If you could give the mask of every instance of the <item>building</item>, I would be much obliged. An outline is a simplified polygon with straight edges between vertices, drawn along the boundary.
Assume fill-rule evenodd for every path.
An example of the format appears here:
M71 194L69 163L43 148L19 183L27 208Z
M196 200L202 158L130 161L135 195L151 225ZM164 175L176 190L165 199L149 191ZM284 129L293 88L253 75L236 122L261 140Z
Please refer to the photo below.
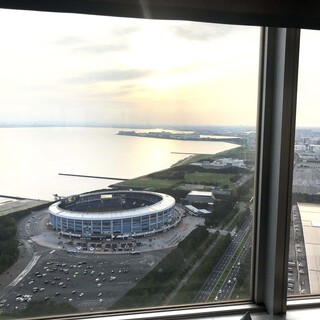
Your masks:
M197 202L200 203L213 203L215 199L216 200L212 192L210 191L190 191L187 195L185 199L189 203Z
M191 205L186 205L185 207L189 213L193 215L204 216L211 213L209 212L211 211L209 211L205 209L199 209Z
M295 144L295 152L300 153L305 152L307 148L306 147L305 145L301 144Z
M301 220L301 226L302 228L307 261L301 260L298 267L299 269L299 276L307 272L310 285L310 294L317 294L320 290L320 257L318 253L320 248L320 223L319 219L320 213L320 204L298 203L297 206L300 214ZM301 254L301 249L299 249L299 242L296 245L296 254ZM302 232L299 230L300 226L295 226L295 232ZM301 284L300 287L303 291L303 287ZM307 269L306 271L303 269Z
M244 160L240 159L224 158L219 158L221 159L217 159L211 162L207 161L199 162L201 163L197 162L190 164L193 165L200 166L205 169L222 169L234 167L243 168L247 168L244 163Z
M78 237L98 238L105 237L114 237L122 235L133 236L143 236L149 234L163 231L171 227L177 223L174 212L175 208L175 199L169 195L151 192L137 191L110 191L106 192L98 192L88 193L70 197L57 202L49 206L50 222L53 228L63 234Z
M225 189L217 187L213 187L212 189L212 193L215 198L218 199L230 199L233 195L233 190L231 189Z
M308 150L312 153L316 155L320 155L320 145L315 145L311 144L308 146Z

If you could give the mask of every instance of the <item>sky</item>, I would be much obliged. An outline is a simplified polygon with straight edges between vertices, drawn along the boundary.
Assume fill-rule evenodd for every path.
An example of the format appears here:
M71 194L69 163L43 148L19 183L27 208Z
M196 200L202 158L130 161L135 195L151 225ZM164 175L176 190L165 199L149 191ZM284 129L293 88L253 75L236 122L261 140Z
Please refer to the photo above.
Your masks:
M320 127L320 93L319 89L320 61L320 32L313 30L302 30L301 34L299 60L298 91L297 102L297 111L296 120L297 126L305 127Z
M256 27L221 25L183 21L167 21L106 17L75 14L64 14L7 10L0 10L0 125L116 125L120 126L141 125L147 126L166 125L256 125L260 28ZM315 105L310 97L308 104ZM311 123L310 119L304 119L305 123Z

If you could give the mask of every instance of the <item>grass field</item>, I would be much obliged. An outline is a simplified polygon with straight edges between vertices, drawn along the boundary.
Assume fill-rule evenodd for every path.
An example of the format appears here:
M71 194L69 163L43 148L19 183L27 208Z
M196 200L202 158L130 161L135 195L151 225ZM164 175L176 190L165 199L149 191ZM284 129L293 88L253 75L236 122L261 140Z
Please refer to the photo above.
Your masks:
M208 184L218 186L226 186L230 187L231 183L229 179L236 175L234 174L226 174L218 173L198 172L193 172L195 173L190 173L185 175L185 181L186 183L199 184Z
M193 162L198 162L202 160L208 160L219 157L236 156L240 156L249 152L240 147L231 150L225 151L215 155L196 155L188 156L184 159L179 161L170 168L148 175L124 181L111 185L111 187L153 190L158 189L176 189L183 184L200 184L218 186L229 188L234 184L229 180L237 174L229 173L196 172L186 173L194 170L182 168L185 166Z
M145 177L139 177L141 178L137 178L129 180L124 181L116 184L117 187L135 188L148 189L171 188L177 187L179 184L183 183L183 180L167 179L157 179Z
M201 154L197 155L193 155L187 156L186 154L186 158L179 161L173 165L171 166L173 167L183 165L187 165L194 162L198 162L204 160L206 160L212 157L212 155L208 154Z
M256 153L257 152L248 150L245 146L241 146L241 147L236 148L223 152L223 156L226 157L231 157L240 159L244 159L254 161L256 156Z

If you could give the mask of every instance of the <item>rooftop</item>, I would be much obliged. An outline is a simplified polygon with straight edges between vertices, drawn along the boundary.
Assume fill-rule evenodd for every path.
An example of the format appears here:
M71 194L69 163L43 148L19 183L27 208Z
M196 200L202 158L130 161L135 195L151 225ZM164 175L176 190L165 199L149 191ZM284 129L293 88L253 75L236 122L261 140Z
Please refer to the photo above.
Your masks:
M318 294L320 291L320 258L319 254L320 248L320 226L319 222L320 218L320 204L298 203L301 218L305 244L307 260L309 281L310 283L310 294Z

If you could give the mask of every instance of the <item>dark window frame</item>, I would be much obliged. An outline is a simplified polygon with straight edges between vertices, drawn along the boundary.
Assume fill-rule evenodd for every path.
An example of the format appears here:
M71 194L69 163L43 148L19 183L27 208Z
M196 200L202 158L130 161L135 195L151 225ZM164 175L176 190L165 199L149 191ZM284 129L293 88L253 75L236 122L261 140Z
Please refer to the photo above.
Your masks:
M198 318L207 316L242 313L246 310L265 310L270 314L284 314L287 308L287 271L291 200L293 153L295 126L300 29L287 29L287 27L320 29L319 17L320 5L313 0L301 1L285 4L279 4L275 1L241 1L231 0L236 9L232 9L232 3L224 4L220 1L172 1L172 5L169 1L107 0L9 0L0 0L0 8L93 14L128 17L166 19L178 19L209 22L245 24L263 26L261 36L259 95L258 99L257 156L255 199L256 216L255 223L255 233L256 245L254 249L253 278L253 301L249 304L228 303L221 305L213 305L172 307L149 310L145 309L127 312L126 317L136 318L143 313L145 318L153 319L160 318ZM319 299L302 299L298 301L291 300L288 304L290 308L320 303ZM120 311L115 314L120 316L125 314ZM311 3L308 10L303 10Z

